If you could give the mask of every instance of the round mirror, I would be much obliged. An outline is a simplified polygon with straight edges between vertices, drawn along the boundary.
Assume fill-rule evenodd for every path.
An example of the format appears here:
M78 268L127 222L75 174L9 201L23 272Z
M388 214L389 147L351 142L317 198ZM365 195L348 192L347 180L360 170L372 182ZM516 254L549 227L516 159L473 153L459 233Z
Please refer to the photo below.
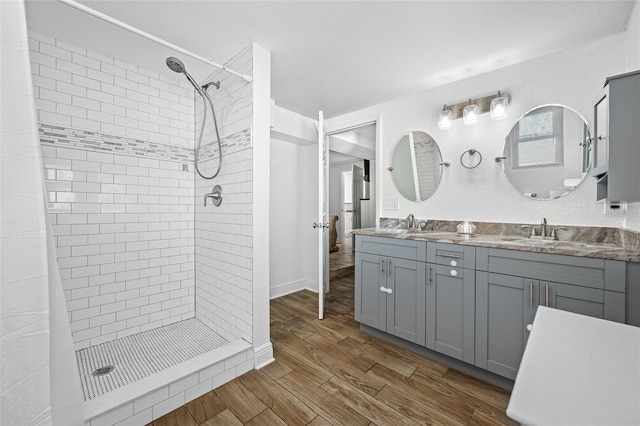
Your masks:
M414 131L402 137L397 143L392 154L390 170L394 184L402 196L411 201L423 201L431 197L438 187L442 175L441 155L438 145L432 137L425 132Z
M591 164L589 144L584 142L590 137L589 125L577 111L562 105L545 105L533 109L522 116L513 127L505 140L503 155L503 168L512 185L526 197L538 200L548 200L558 198L571 192L582 182L587 175Z

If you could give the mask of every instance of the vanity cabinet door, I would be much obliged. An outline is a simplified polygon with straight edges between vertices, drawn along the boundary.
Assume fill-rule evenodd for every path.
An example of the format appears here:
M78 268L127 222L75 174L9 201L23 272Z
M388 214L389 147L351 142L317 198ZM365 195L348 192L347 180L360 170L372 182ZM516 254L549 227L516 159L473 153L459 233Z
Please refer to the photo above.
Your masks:
M427 264L427 325L426 346L431 349L460 360L474 364L475 322L475 271L466 269L442 265Z
M355 275L356 279L355 284L355 320L367 325L386 332L387 305L386 294L380 291L381 287L386 288L386 258L379 256L366 253L360 253L356 252L355 267L356 271Z
M392 258L387 258L386 276L386 288L390 289L392 293L387 293L386 324L387 332L396 336L420 345L425 345L425 277L424 264L411 260Z
M476 272L476 322L475 365L511 379L515 379L528 337L527 324L532 324L539 301L539 281L513 276L483 272Z

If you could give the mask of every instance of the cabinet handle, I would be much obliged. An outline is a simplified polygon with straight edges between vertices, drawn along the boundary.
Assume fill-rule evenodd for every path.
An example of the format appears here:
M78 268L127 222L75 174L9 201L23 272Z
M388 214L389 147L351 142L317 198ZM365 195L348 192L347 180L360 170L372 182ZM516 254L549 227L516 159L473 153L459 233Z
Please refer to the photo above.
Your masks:
M456 270L451 270L450 273L450 275L455 277L458 274Z
M388 276L391 277L392 275L392 264L390 259L388 262Z
M445 253L438 253L437 256L440 257L454 258L458 259L462 257L460 255Z
M529 290L529 305L530 307L533 306L533 281L530 281Z
M381 258L380 261L380 275L384 275L384 259Z
M547 284L545 284L545 295L546 305L548 308L549 304L549 285Z
M430 265L428 268L428 284L431 285L432 283L432 268Z
M380 289L380 291L385 293L388 294L392 294L393 292L394 291L390 288L387 288L383 286L381 286Z

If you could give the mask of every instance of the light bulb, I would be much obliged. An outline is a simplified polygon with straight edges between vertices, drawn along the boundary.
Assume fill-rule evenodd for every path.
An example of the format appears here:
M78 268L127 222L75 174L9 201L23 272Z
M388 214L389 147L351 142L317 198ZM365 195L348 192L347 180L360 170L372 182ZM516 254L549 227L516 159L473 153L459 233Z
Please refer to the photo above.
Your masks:
M445 130L450 129L452 128L453 120L453 116L452 111L448 109L444 109L443 111L440 111L438 118L438 126L440 130Z
M495 98L491 101L490 110L492 120L498 120L502 119L506 117L506 111L508 103L508 97L500 96Z
M468 126L477 124L479 117L479 108L476 104L472 104L467 106L463 110L463 118L464 124Z

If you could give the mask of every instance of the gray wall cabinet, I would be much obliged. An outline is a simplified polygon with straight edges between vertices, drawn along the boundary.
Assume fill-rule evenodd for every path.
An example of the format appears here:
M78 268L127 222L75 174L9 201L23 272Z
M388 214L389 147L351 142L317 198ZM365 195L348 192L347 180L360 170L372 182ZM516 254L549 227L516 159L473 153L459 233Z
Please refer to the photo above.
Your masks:
M475 271L461 266L473 267L475 260L474 248L438 243L427 243L427 259L438 263L427 263L426 319L426 347L454 358L473 364L474 360L475 328Z
M356 244L355 320L420 345L425 344L425 289L426 285L424 263L415 260L420 254L423 259L426 246L424 242L397 240L373 237L357 237ZM403 255L410 258L402 258Z
M602 93L594 102L594 121L595 137L593 141L594 165L591 174L598 178L597 185L597 200L606 198L612 201L640 201L640 186L636 184L640 179L640 169L637 164L640 159L640 83L640 70L608 78Z
M528 337L527 325L532 324L538 306L542 305L618 322L626 322L626 280L640 274L640 268L635 272L623 261L619 261L491 248L356 235L355 319L361 323L505 377L515 379Z

